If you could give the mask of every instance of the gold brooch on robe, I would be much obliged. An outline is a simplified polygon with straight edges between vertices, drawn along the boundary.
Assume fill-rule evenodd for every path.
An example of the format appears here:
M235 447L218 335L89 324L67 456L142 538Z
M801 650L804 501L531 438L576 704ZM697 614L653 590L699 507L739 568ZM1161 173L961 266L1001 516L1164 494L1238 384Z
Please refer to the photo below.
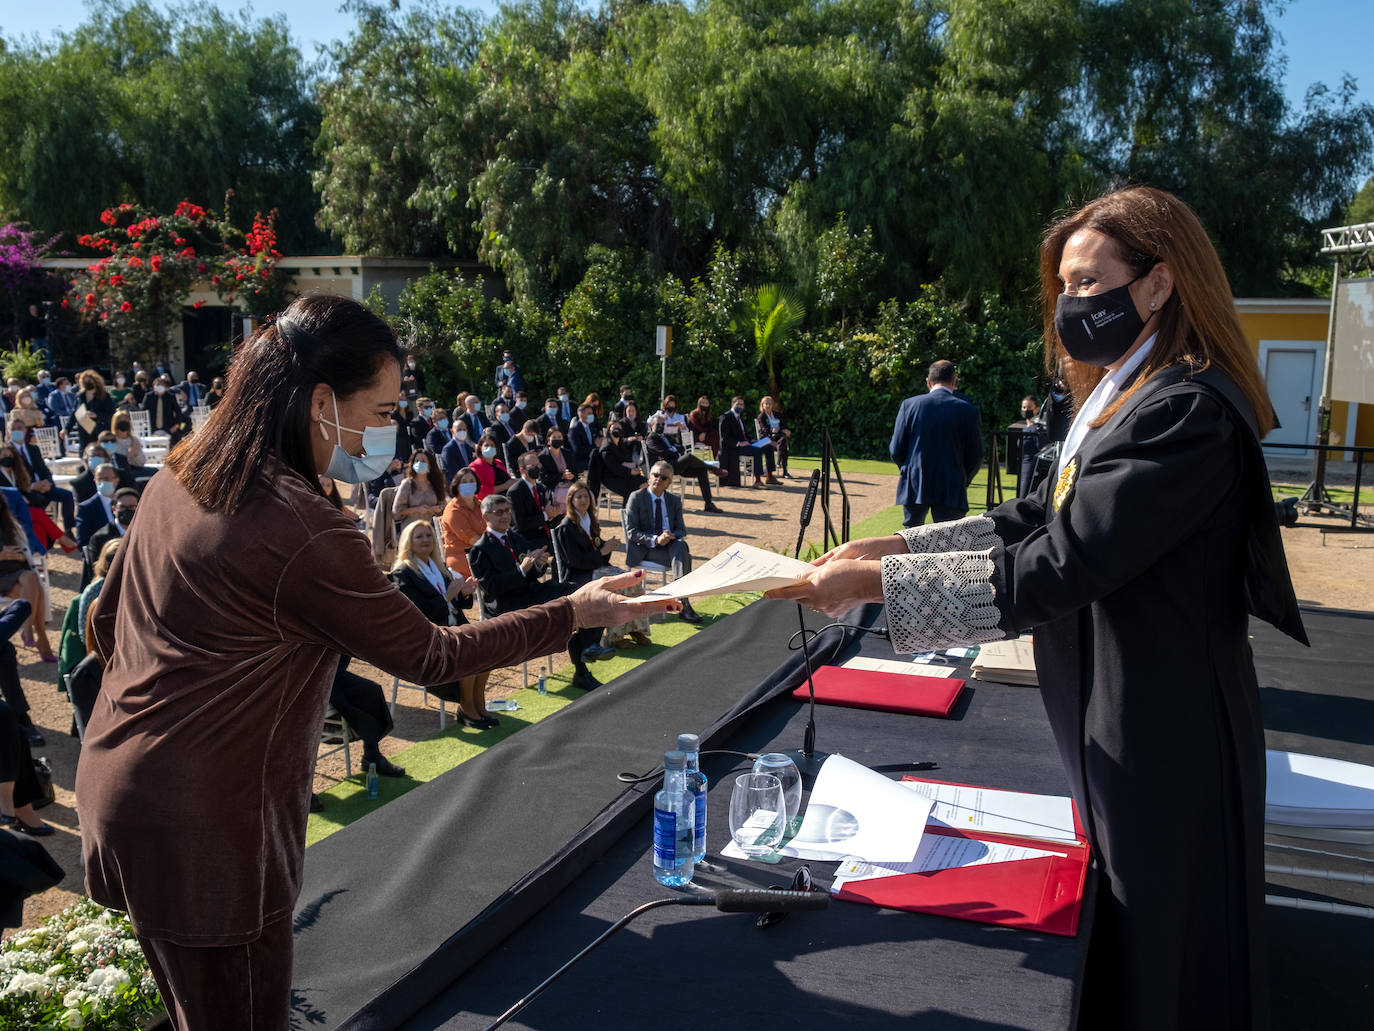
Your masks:
M1053 495L1053 510L1059 511L1071 490L1076 478L1078 470L1078 456L1074 456L1063 469L1057 481Z

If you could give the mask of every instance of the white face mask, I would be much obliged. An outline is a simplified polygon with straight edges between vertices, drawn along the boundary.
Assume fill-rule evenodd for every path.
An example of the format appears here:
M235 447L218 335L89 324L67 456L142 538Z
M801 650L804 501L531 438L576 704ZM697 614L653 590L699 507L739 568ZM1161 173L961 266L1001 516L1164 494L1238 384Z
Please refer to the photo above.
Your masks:
M484 459L490 460L494 458L496 454L496 447L489 445L482 448L482 455Z
M468 432L464 429L459 429L454 434L454 438L461 442L468 440Z
M459 484L459 494L463 497L471 497L476 495L479 488L478 484L470 482L464 482Z
M415 462L413 465L413 469L415 473L422 476L428 474L429 470L428 464L423 462Z
M394 455L396 435L394 428L387 426L379 427L371 426L358 430L341 426L338 422L337 394L333 396L334 418L333 422L322 417L319 421L336 428L336 441L325 475L334 480L352 484L370 481L379 477L386 471ZM362 437L363 454L360 458L350 455L341 447L341 432L345 429Z
M155 385L154 389L156 394L160 395L165 393L167 387L163 384L160 383Z

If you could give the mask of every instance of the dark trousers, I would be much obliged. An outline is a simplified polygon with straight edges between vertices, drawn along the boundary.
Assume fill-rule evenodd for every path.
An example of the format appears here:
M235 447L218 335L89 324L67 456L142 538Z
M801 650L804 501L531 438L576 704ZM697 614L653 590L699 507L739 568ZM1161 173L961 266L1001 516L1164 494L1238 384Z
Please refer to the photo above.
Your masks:
M908 528L923 525L929 512L932 517L932 522L936 523L954 521L964 517L968 510L936 505L914 504L904 504L905 517L903 525Z
M710 468L701 460L690 454L679 459L674 466L675 473L679 475L694 475L697 479L704 503L708 505L712 504L712 496L710 488Z
M39 798L41 791L35 772L29 743L9 705L0 701L0 783L14 782L13 805L19 807L30 804Z
M13 719L21 726L30 726L29 705L25 695L19 673L16 651L9 638L21 628L29 613L29 605L10 602L0 616L0 693L12 712Z
M46 497L50 503L56 502L60 509L63 527L66 533L72 534L75 524L75 499L73 493L68 489L52 486L46 493Z
M643 559L671 568L675 579L680 578L692 570L692 561L689 549L685 541L675 540L665 547L659 546L648 549Z
M752 457L754 464L754 473L756 477L764 475L773 475L775 471L775 449L771 446L760 450L745 444L732 449L722 449L721 464L727 473L726 484L732 486L741 486L740 459L746 456Z
M163 940L138 938L174 1028L178 1031L286 1031L290 1027L293 935L292 915L288 913L265 925L259 938L247 944L215 947L185 947Z
M380 755L379 743L394 727L386 696L379 685L346 669L350 657L343 656L331 690L329 701L363 742L364 759L374 761Z

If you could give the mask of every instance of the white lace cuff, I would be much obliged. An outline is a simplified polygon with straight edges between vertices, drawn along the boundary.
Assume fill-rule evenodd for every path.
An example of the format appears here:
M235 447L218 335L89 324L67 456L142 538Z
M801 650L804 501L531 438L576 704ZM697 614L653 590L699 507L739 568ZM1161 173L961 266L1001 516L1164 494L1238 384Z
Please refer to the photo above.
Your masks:
M990 550L890 556L882 558L882 585L891 640L895 652L909 654L954 647L978 644L1004 639L1007 635L999 626L1000 615L991 578L995 569Z
M904 540L910 554L925 554L956 551L963 552L984 551L1003 543L996 533L994 521L982 514L949 522L927 524L897 531Z

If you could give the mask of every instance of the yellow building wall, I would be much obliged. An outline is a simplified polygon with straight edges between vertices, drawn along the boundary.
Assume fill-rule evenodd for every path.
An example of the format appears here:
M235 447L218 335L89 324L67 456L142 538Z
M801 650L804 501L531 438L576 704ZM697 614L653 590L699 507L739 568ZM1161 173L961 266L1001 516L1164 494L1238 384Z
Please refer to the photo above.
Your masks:
M1237 311L1241 328L1258 359L1260 340L1327 341L1329 313L1324 308L1321 313L1265 312ZM1331 443L1361 446L1374 446L1374 406L1361 404L1357 415L1355 439L1351 441L1345 440L1349 411L1349 403L1335 400L1332 404L1331 429Z

